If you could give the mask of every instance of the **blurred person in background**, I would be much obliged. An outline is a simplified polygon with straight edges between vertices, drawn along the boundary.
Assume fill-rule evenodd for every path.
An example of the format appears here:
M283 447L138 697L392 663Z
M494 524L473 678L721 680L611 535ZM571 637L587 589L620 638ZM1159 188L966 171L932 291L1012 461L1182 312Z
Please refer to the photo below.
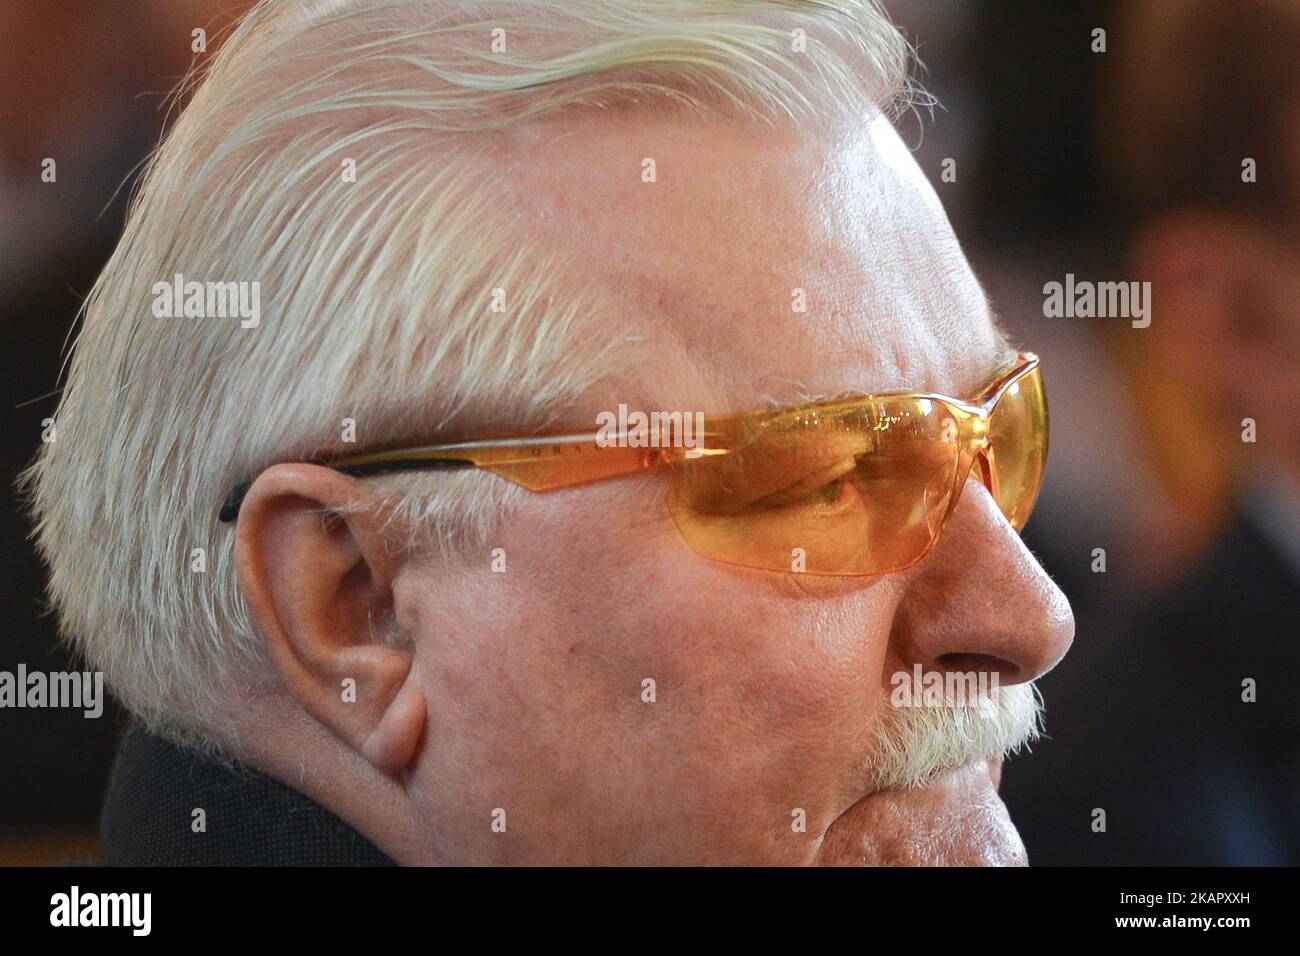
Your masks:
M1288 0L1258 0L1228 5L1212 0L1154 0L1124 6L1101 64L1104 91L1098 123L1105 181L1126 215L1127 278L1152 282L1153 322L1136 335L1126 328L1106 329L1107 348L1126 380L1145 452L1160 482L1157 496L1137 484L1126 490L1132 501L1173 504L1167 536L1148 542L1161 573L1144 613L1093 652L1079 653L1049 691L1048 740L1007 784L1006 793L1036 863L1161 864L1300 864L1300 475L1300 136L1300 5ZM1113 563L1107 573L1141 577L1145 569Z

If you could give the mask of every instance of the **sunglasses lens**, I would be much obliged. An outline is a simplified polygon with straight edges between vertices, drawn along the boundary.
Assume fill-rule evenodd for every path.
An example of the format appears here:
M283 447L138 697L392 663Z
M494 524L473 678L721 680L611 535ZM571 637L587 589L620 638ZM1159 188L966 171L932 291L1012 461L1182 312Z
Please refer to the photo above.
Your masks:
M700 457L677 466L668 502L673 517L692 550L709 558L755 568L837 575L881 574L904 568L924 555L936 539L954 489L960 445L947 407L939 403L912 397L825 406L812 411L775 413L738 424L726 442L729 454Z
M1015 382L1003 395L993 412L989 433L993 464L996 473L999 505L1009 523L1019 531L1027 522L1038 495L1046 463L1048 444L1048 414L1045 394L1039 369L1035 368Z

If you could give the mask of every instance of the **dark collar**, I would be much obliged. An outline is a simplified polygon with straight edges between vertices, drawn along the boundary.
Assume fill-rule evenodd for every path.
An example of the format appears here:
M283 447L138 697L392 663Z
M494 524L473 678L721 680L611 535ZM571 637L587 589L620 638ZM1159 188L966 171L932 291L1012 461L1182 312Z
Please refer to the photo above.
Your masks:
M255 770L194 752L137 727L129 731L121 744L107 794L100 828L109 865L218 866L390 866L394 863L356 830L308 797ZM196 832L200 818L205 828Z

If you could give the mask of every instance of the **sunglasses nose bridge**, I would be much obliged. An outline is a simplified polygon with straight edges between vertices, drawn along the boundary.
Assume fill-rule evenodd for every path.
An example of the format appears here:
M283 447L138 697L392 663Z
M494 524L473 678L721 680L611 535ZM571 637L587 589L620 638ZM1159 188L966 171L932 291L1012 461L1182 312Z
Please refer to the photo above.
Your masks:
M963 484L978 463L980 480L997 501L998 487L997 474L995 464L995 455L990 436L991 414L975 415L969 420L967 446L968 464L962 468L958 483Z
M980 479L995 501L1000 502L997 473L995 462L995 453L992 447L986 442L984 446L975 453L975 457L978 463L980 472Z

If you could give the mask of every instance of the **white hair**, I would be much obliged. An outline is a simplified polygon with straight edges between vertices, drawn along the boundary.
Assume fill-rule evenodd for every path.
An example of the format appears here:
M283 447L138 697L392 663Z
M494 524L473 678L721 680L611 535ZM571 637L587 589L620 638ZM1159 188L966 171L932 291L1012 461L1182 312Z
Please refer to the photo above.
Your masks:
M979 706L969 705L887 709L873 732L873 745L867 768L872 790L923 787L941 773L992 758L1008 756L1032 745L1042 734L1042 698L1038 687L1030 682L1000 687Z
M235 579L232 530L216 520L225 492L274 463L370 446L526 432L556 424L556 414L602 378L626 379L637 358L612 346L617 303L581 283L557 252L523 239L492 135L526 119L567 109L606 109L655 102L780 124L907 106L909 49L873 0L544 0L513 4L416 0L264 0L236 28L205 71L182 84L191 99L147 165L120 243L89 295L56 416L56 434L24 477L64 633L130 709L155 729L196 740L230 730L236 709L275 680ZM446 474L376 479L408 544L432 541L449 557L481 543L518 490L505 482ZM236 318L168 319L151 315L155 285L179 274L194 282L259 282L261 323L244 329ZM508 290L506 315L489 312L493 289ZM342 444L342 420L355 421L357 444ZM205 552L206 572L191 571L195 549Z

